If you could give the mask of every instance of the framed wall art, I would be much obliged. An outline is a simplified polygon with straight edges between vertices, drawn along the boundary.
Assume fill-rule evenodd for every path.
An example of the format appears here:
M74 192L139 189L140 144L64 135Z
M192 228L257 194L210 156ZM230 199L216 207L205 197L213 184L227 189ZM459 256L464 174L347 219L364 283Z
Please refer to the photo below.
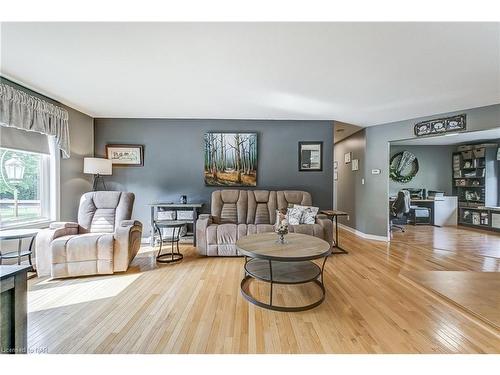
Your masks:
M323 141L305 141L299 142L298 157L299 161L298 166L300 171L322 171L323 147Z
M352 160L351 169L353 171L358 171L359 169L359 159L354 159Z
M142 145L126 144L107 144L106 147L106 158L112 161L113 166L140 167L144 166L144 154Z
M414 133L417 137L424 136L440 134L450 132L454 132L466 130L466 114L457 115L449 117L420 122L414 125Z
M257 168L258 164L257 143L257 133L215 132L205 133L204 144L205 149L204 174L204 178L206 186L257 186Z
M347 152L349 153L345 153L344 156L344 162L347 164L351 162L352 152Z

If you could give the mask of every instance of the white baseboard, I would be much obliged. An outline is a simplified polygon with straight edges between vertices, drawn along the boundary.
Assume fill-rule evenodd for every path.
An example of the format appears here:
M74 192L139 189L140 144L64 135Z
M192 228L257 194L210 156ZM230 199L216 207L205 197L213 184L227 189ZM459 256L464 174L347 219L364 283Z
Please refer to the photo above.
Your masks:
M380 241L389 242L389 240L387 237L369 234L359 231L343 224L339 223L339 227L352 233L358 236L366 239Z

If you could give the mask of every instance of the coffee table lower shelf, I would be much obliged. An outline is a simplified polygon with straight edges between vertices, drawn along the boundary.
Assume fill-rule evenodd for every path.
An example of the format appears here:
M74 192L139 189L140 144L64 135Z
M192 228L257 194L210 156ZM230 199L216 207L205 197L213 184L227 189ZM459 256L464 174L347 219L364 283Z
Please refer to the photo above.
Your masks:
M294 312L309 310L319 305L324 301L326 292L323 281L323 272L325 263L327 258L324 258L321 267L313 261L281 261L252 258L245 257L245 263L244 268L245 276L241 282L240 286L241 292L245 299L254 304L260 307L277 311ZM321 291L321 297L311 304L293 307L273 305L273 284L280 284L295 285L309 283L317 285ZM250 283L254 278L270 284L270 288L269 303L258 300L250 293L249 287Z

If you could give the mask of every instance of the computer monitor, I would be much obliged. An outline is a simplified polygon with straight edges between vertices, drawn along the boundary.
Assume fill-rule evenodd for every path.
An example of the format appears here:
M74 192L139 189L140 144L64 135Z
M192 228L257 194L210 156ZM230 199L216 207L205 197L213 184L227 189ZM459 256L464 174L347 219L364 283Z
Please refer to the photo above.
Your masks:
M426 190L422 188L406 188L403 190L405 190L409 191L411 199L424 199Z

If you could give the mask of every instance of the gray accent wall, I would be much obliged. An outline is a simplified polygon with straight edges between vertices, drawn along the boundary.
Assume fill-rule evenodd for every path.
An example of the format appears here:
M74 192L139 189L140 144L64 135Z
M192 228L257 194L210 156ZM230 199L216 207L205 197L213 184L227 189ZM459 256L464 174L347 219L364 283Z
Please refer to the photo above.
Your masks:
M205 187L203 175L204 162L203 137L206 132L215 131L229 132L236 131L258 133L258 162L257 189L274 189L305 190L312 194L313 204L325 209L332 207L333 193L332 171L333 157L333 123L328 121L214 120L136 119L114 119L96 118L94 131L95 157L104 156L106 144L139 144L144 145L145 158L143 167L114 167L112 176L105 177L109 189L134 192L136 196L134 211L134 217L148 226L150 220L148 203L156 201L178 202L180 194L186 194L189 201L201 201L206 203L205 212L209 212L209 207L211 192L223 187ZM323 141L323 172L298 172L298 141ZM149 235L146 228L144 235Z
M81 195L86 192L92 190L92 176L83 173L83 157L93 157L94 148L93 143L94 137L93 130L94 119L87 115L72 108L51 99L34 91L24 87L4 78L0 78L1 82L38 97L53 104L64 108L68 111L69 117L69 128L71 157L68 159L60 159L60 220L65 221L76 221L79 202Z
M446 146L432 146L428 145L416 146L395 145L390 147L390 156L402 151L409 151L415 155L419 164L419 170L416 176L408 183L399 183L391 179L389 183L389 193L391 196L396 195L399 190L406 188L425 188L426 190L443 191L447 195L452 195L452 154L456 149L456 145Z
M363 197L361 209L363 216L356 229L367 234L382 236L387 238L388 230L388 220L389 172L389 141L401 140L414 138L413 127L417 122L465 113L467 117L467 131L474 131L492 129L500 126L500 104L441 114L374 126L366 128L366 161L364 165L365 183L361 193ZM373 169L381 169L382 173L378 175L373 175L369 172Z
M356 228L361 224L363 216L362 207L360 200L363 199L362 190L362 178L364 177L363 168L365 161L365 155L366 143L365 130L361 130L353 134L339 142L335 143L334 152L334 160L338 162L337 173L338 171L338 180L334 182L335 200L335 208L348 213L348 217L342 216L338 218L339 222L352 228ZM344 163L344 155L350 151L352 154L352 159L359 159L359 171L352 171L352 163Z

